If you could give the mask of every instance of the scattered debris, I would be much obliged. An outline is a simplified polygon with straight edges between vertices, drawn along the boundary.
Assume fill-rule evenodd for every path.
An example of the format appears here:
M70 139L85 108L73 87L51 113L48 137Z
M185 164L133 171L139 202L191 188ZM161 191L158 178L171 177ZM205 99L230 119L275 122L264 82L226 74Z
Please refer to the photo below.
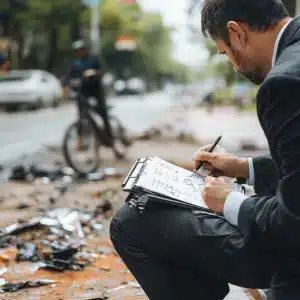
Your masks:
M18 282L20 283L7 283L0 287L0 292L15 292L25 288L35 287L39 287L40 286L53 284L57 281L52 280L42 279L35 279L37 280Z
M102 205L97 206L94 212L89 213L67 208L59 208L49 211L43 216L35 218L25 222L17 223L11 225L5 228L0 231L0 237L4 238L20 234L21 241L17 244L17 254L15 259L17 262L22 261L38 262L38 267L58 271L71 270L76 271L83 270L87 265L91 264L93 259L99 256L95 254L84 252L82 248L86 243L87 235L93 233L97 235L103 230L104 225L100 222L104 220L104 214L112 209L112 204L106 199ZM0 260L5 262L11 259L4 253L0 253ZM103 266L101 270L109 271L111 267ZM29 232L30 229L34 229L34 232Z
M122 284L114 288L108 290L104 293L104 297L108 297L106 299L110 296L109 295L113 293L122 289L128 288L131 287L136 288L141 290L141 286L135 281L129 281L129 282Z
M27 180L29 173L25 166L21 165L19 165L14 167L13 167L11 171L11 174L9 179L12 180L23 181Z
M29 208L29 207L28 203L24 202L22 202L18 204L17 209L25 209Z
M114 249L111 248L106 246L100 246L99 248L98 246L98 251L102 254L108 255L114 253Z
M107 238L107 220L113 212L115 202L121 197L121 187L115 187L114 179L120 182L127 171L117 168L109 168L80 177L69 168L64 168L62 163L51 166L45 165L19 166L11 172L10 180L24 181L19 186L26 186L26 182L32 186L27 193L18 196L18 192L8 193L0 199L2 203L17 213L14 223L0 229L0 248L4 249L0 254L0 292L15 292L30 287L37 287L43 285L50 285L40 293L45 295L53 289L54 294L64 296L66 287L81 290L87 280L99 280L101 287L100 291L96 285L88 287L90 293L86 299L108 299L103 293L107 289L134 279L130 273L120 273L126 268L119 258ZM69 194L82 185L84 192L88 182L92 182L83 201L84 194L79 193L78 198L72 199ZM54 280L49 282L34 278L44 278L55 279L57 283L64 277L64 285L54 284ZM102 277L111 277L113 281L107 286L101 283ZM28 219L26 211L33 212L36 217ZM109 179L108 184L103 181ZM101 181L98 187L97 182ZM28 295L29 291L24 291Z
M66 192L68 185L72 183L77 180L82 181L102 181L108 178L121 178L125 176L128 170L119 169L115 168L106 168L101 172L97 172L86 174L88 175L76 174L72 168L67 167L63 167L60 165L42 165L38 166L36 165L32 165L28 167L24 165L18 165L12 169L8 180L23 181L32 181L36 179L41 179L42 183L47 185L51 182L58 182L58 188L62 194Z
M39 267L43 269L48 269L62 272L66 270L79 271L83 270L85 266L86 266L90 263L79 263L72 259L73 260L65 260L57 259L53 259L48 261L42 262L39 265Z
M36 217L36 218L31 219L28 221L16 223L10 225L3 229L0 229L0 238L4 237L8 235L16 234L30 228L36 227L40 225L41 224L40 222L41 218L40 217Z
M0 276L1 276L7 272L9 270L5 267L1 269L0 270Z
M95 298L90 298L87 300L106 300L109 298L105 295Z
M4 236L0 237L0 249L2 249L10 247L11 245L15 245L16 244L16 240L14 236L12 236L6 235L8 236Z
M111 269L109 265L102 265L101 264L100 269L106 271L110 271L110 269Z
M0 278L0 287L6 284L7 282L5 278Z
M85 176L81 176L80 179L84 179L90 181L100 181L105 179L105 177L104 173L99 173L99 172L97 173L89 173L89 174Z
M16 261L29 261L36 262L40 260L40 257L38 253L38 250L35 244L27 242L23 243L25 244L17 245L18 252L16 257Z
M105 168L104 171L104 178L114 178L116 179L124 177L128 172L127 170L118 169L114 168Z
M94 212L94 217L96 217L98 215L104 214L104 216L107 212L112 210L113 208L112 204L110 200L106 199L103 203L97 206Z

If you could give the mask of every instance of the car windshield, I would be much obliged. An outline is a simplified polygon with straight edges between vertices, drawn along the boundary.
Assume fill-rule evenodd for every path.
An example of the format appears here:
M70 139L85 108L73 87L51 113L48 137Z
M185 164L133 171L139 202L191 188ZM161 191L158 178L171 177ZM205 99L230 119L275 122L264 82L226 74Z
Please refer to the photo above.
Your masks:
M30 72L8 72L10 73L6 73L0 74L0 83L5 82L15 82L24 81L30 79L32 75Z

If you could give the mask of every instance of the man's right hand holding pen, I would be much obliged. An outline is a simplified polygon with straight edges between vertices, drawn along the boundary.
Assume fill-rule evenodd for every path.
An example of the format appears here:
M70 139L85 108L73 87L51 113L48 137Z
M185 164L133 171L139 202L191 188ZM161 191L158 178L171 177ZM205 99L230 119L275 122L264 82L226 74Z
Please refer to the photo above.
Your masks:
M205 187L203 191L203 198L206 204L209 208L217 213L224 213L224 205L227 197L232 191L232 184L227 181L222 177L238 178L241 177L248 178L249 170L248 158L243 158L237 157L227 153L221 153L217 151L221 147L217 147L215 151L211 153L207 152L211 145L207 145L199 149L196 153L194 159L195 166L197 166L200 161L204 161L203 165L202 167L210 172L213 177L209 176L206 179L206 183Z
M193 159L196 167L200 161L204 161L203 168L211 172L214 177L218 177L223 176L233 178L245 177L247 179L249 171L248 164L248 158L243 158L237 157L225 152L221 147L217 146L214 152L210 153L206 151L212 146L210 144L200 148L195 154Z

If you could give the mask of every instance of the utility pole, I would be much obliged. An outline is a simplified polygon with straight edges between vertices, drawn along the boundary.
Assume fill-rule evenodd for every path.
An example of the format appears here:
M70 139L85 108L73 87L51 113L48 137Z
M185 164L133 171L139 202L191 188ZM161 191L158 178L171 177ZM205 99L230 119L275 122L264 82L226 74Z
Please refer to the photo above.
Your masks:
M299 14L300 14L300 0L296 0L296 15Z
M100 20L99 5L100 1L96 0L96 1L90 5L90 12L91 16L90 21L90 31L91 49L93 54L95 55L99 55L100 53L100 29L99 31L100 25Z
M104 0L81 0L82 3L89 6L90 8L90 35L91 49L93 54L95 55L99 55L100 53L100 16L99 7L100 3Z

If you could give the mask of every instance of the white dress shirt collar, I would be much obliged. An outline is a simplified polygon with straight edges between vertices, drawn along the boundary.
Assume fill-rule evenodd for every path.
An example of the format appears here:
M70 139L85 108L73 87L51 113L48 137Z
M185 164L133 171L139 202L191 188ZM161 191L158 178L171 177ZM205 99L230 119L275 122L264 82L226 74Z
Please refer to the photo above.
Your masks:
M278 35L276 39L273 51L272 62L272 68L275 64L279 43L284 32L288 25L293 19L290 20L283 26Z

